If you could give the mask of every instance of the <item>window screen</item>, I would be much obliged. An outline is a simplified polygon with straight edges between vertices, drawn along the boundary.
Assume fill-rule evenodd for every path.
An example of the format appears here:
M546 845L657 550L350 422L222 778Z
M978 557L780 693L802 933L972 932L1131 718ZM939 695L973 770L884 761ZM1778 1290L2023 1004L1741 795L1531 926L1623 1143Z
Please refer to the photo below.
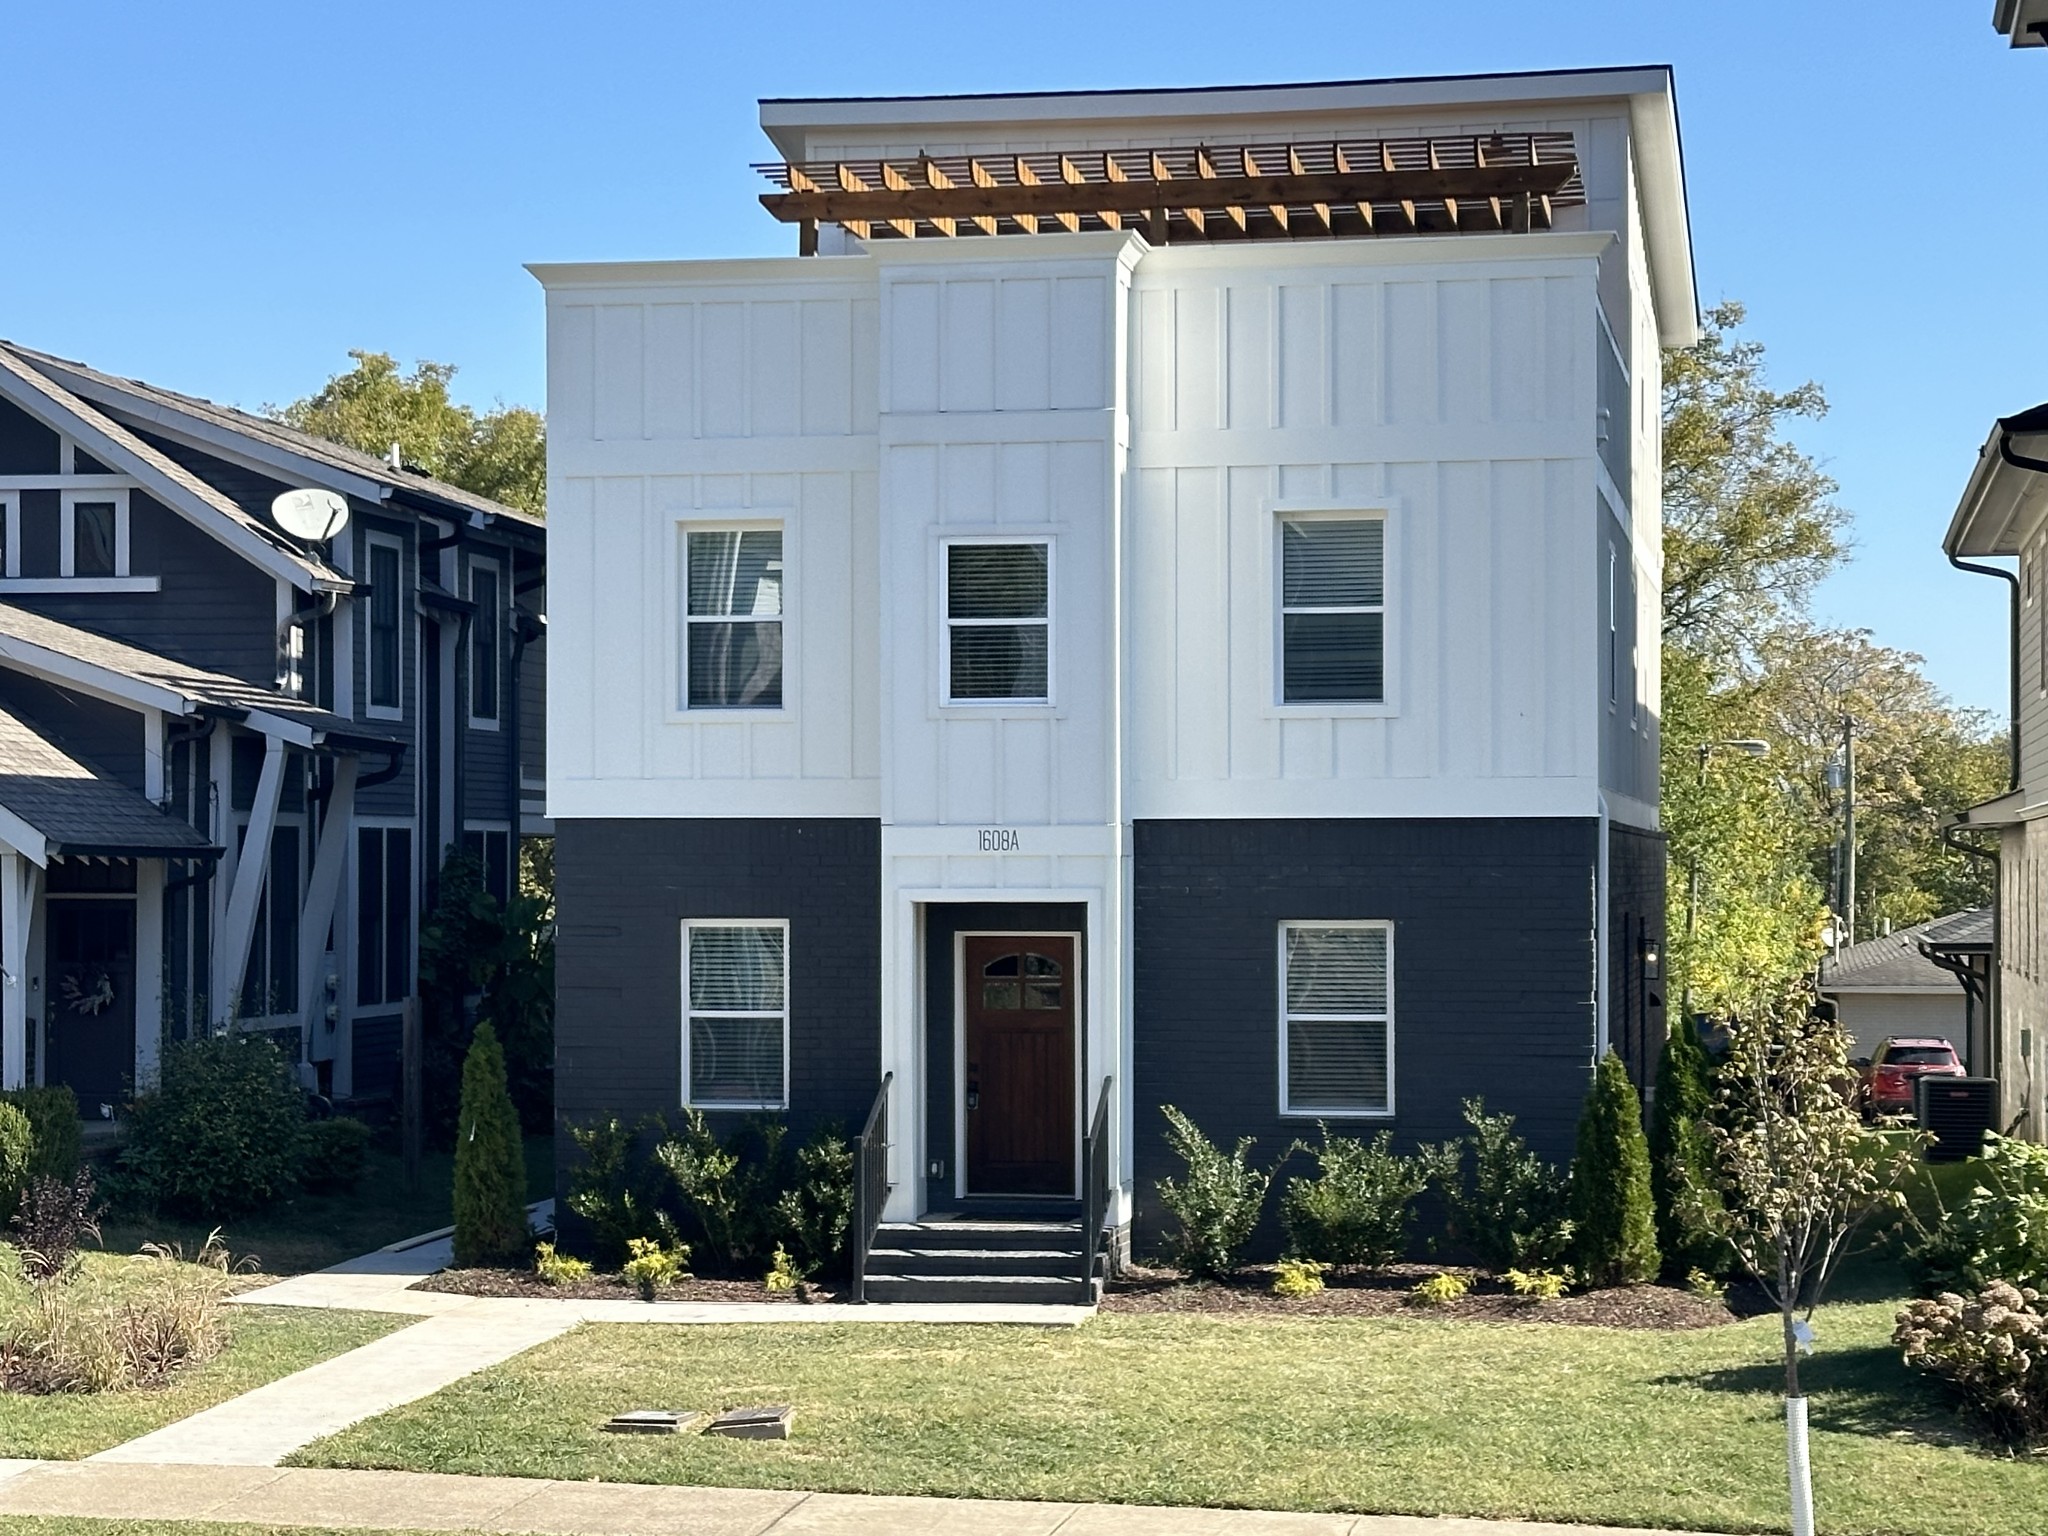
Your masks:
M961 543L946 545L945 588L947 701L1049 703L1050 597L1050 545L1042 541L1010 544Z
M685 709L729 708L780 708L783 701L783 535L780 529L691 530L684 539L685 633L684 639Z
M1282 520L1282 701L1289 703L1382 703L1385 698L1384 522L1380 518Z
M688 1103L702 1107L778 1109L786 1106L788 1024L787 987L787 928L780 924L719 924L694 922L685 924L686 1075Z
M1292 1114L1386 1114L1392 1110L1391 931L1385 924L1324 926L1292 924L1283 927L1283 1011L1281 1048L1283 1111Z

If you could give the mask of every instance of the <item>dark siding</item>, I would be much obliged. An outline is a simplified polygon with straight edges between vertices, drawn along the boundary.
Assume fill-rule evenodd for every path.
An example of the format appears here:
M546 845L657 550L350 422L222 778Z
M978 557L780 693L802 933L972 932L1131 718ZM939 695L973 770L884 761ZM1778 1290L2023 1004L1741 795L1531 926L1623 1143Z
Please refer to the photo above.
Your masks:
M1134 1080L1138 1253L1157 1247L1161 1227L1154 1189L1177 1166L1165 1146L1159 1105L1176 1104L1216 1141L1255 1136L1258 1159L1270 1162L1315 1125L1278 1114L1278 925L1285 920L1388 919L1394 923L1395 1119L1348 1123L1366 1133L1389 1124L1403 1147L1460 1133L1460 1100L1473 1095L1514 1114L1537 1152L1562 1164L1569 1157L1592 1058L1597 823L1591 819L1142 821L1135 825ZM1269 1217L1256 1246L1267 1255L1278 1248L1279 1225Z
M26 720L45 737L93 769L141 793L144 789L143 715L138 711L55 687L27 675L0 668L0 703Z
M137 435L176 463L194 473L256 517L268 521L270 504L278 494L293 487L286 482L249 469L175 440L143 431Z
M1665 988L1662 973L1666 941L1666 841L1663 835L1610 823L1608 887L1608 1015L1610 1042L1626 1063L1640 1092L1652 1084L1666 1031ZM1651 951L1658 957L1657 976L1646 976L1645 959Z
M25 578L56 578L61 573L61 493L56 490L25 490L20 495L21 513L21 556L18 573Z
M561 1121L582 1123L614 1114L628 1121L677 1111L681 1098L680 923L685 918L785 918L790 922L791 1124L799 1134L824 1117L857 1131L879 1083L880 967L880 826L868 820L604 820L563 821L556 836L557 936L556 1103ZM565 1135L558 1143L558 1166L565 1174L573 1153Z
M546 774L546 716L547 646L545 634L526 645L520 661L521 771L523 779L544 782ZM544 614L546 593L543 588L520 598L520 604L529 611Z
M8 401L0 400L0 474L22 475L41 474L55 475L61 472L60 438L58 433Z
M953 1160L955 1144L955 936L962 931L1072 932L1086 935L1087 909L1081 904L1006 903L1002 904L932 904L924 907L926 1041L925 1094L927 1160L943 1160L945 1170L934 1178L927 1169L925 1208L944 1209L956 1204ZM1085 1045L1086 1019L1076 1018ZM1085 939L1083 940L1082 973L1086 975ZM1091 1078L1084 1060L1083 1082Z

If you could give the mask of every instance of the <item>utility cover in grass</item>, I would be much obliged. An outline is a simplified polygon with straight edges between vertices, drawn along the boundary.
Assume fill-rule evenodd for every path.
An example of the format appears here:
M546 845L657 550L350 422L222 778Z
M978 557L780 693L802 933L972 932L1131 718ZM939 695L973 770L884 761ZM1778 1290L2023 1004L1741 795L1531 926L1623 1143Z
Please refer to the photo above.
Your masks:
M788 1440L793 1416L793 1404L735 1408L718 1416L705 1430L706 1434L746 1439Z
M603 1427L607 1432L627 1434L678 1434L695 1423L704 1416L699 1412L650 1409L623 1412L609 1419Z

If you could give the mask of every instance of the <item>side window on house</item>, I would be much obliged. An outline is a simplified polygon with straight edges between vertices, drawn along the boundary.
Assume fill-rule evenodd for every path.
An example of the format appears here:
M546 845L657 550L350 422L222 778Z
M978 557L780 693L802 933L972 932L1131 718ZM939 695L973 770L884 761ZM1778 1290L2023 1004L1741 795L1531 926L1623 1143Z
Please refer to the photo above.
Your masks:
M691 529L684 534L683 708L691 710L729 708L781 708L783 701L783 534L781 529Z
M1051 547L1048 540L1021 542L954 542L944 545L944 675L946 703L1046 704L1051 702Z
M1382 517L1287 517L1281 520L1281 699L1288 704L1376 704L1385 702L1385 531Z
M400 551L396 544L377 541L368 545L369 582L370 586L368 656L370 709L396 715L402 707L402 617L404 613Z
M470 598L476 609L471 621L470 683L471 687L470 715L472 723L496 724L500 717L500 672L503 649L503 618L500 568L494 563L477 562L470 567Z
M1280 1045L1282 1113L1293 1115L1384 1115L1393 1112L1391 925L1382 922L1332 924L1289 923L1281 929L1282 991Z
M85 579L127 576L128 509L126 492L94 493L65 492L62 501L60 536L60 576Z
M412 837L411 828L365 826L357 830L356 946L357 950L356 1002L359 1006L399 1002L411 991Z
M789 1012L787 923L688 922L684 923L685 1087L688 1103L696 1107L771 1110L787 1106Z
M511 885L511 839L509 831L502 827L482 827L470 826L463 834L463 850L477 861L482 871L484 889L502 904L509 900Z

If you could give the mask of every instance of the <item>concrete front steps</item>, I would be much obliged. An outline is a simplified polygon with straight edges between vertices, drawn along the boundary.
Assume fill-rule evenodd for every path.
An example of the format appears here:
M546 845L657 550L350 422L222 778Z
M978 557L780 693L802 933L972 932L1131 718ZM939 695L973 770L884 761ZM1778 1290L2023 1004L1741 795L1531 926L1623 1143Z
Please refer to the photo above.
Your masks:
M918 1302L1094 1304L1101 1295L1101 1259L1084 1295L1080 1279L1082 1244L1079 1222L989 1219L930 1219L913 1223L886 1223L879 1227L867 1266L866 1299L871 1302Z

